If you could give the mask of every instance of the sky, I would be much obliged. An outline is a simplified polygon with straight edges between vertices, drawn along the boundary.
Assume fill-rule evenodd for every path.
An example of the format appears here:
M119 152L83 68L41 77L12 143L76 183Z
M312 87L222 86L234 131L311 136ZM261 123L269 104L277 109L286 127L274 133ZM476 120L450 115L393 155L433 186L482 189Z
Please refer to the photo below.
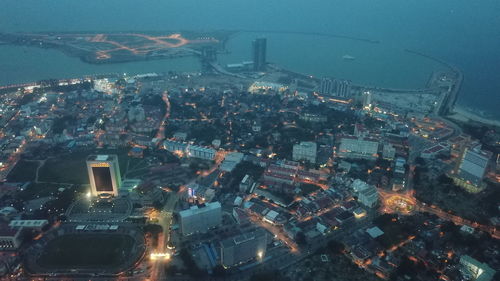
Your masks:
M227 29L232 30L279 30L328 33L373 39L400 47L418 50L443 59L464 69L466 80L464 87L468 97L479 96L481 100L490 99L497 99L500 105L500 73L496 69L500 63L500 1L495 0L287 0L108 0L2 0L0 11L0 32L23 31L149 31L158 30L167 31ZM471 103L476 102L474 98L470 98Z

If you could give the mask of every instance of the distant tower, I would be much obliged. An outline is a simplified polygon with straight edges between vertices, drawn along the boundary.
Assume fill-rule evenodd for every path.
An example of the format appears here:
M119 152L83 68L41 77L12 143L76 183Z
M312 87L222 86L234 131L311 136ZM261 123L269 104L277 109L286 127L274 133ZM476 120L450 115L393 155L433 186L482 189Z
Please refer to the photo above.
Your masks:
M351 95L351 84L349 81L345 80L339 80L336 85L337 87L336 92L336 96L338 97L345 98L349 98Z
M207 73L207 72L211 72L212 68L211 63L215 63L217 60L217 50L212 46L207 46L202 48L201 53L202 72Z
M90 155L87 159L87 166L91 188L91 192L92 196L98 196L102 194L116 196L118 195L118 190L121 184L121 178L119 166L118 161L118 157L115 155Z
M330 78L325 77L321 79L320 90L320 94L325 95L332 95L333 93L336 89L336 80L334 80Z
M265 38L257 38L259 39L255 39L252 43L253 60L254 66L254 71L265 71L266 65L266 51L267 39Z
M372 93L370 91L366 91L364 92L363 92L362 96L363 108L369 110L371 109L372 105Z

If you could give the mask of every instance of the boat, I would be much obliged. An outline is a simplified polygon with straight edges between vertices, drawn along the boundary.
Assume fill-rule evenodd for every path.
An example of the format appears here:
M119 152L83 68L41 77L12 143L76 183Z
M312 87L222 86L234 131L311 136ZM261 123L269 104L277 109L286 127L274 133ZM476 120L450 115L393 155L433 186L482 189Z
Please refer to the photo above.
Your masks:
M342 56L342 59L347 60L353 60L357 59L353 56L349 55L345 54L347 55Z

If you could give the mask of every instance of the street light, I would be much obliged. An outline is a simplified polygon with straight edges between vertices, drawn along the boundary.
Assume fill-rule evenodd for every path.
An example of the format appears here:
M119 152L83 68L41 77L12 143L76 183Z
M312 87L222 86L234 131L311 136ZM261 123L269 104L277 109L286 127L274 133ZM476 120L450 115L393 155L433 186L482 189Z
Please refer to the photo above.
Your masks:
M262 260L264 254L263 251L259 250L257 253L257 257L261 260Z

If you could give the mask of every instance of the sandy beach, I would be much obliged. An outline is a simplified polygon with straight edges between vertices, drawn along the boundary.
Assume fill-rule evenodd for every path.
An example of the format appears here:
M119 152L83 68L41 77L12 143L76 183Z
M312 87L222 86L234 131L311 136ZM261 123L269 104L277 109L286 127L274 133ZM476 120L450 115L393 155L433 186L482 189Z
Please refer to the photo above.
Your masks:
M456 120L465 122L470 121L474 121L490 125L492 125L500 127L500 120L496 119L488 118L483 117L478 114L473 112L470 110L458 105L455 105L453 109L453 114L449 115L448 117Z

